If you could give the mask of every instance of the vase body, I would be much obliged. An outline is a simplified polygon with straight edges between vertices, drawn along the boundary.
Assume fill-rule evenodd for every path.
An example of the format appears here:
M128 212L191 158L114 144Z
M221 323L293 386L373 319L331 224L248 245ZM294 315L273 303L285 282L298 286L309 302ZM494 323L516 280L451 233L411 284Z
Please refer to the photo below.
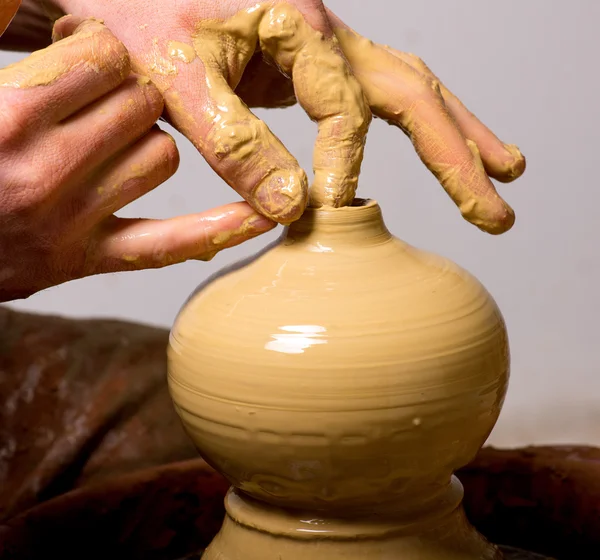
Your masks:
M496 422L505 395L509 368L508 343L503 318L491 296L475 278L448 260L417 249L392 236L384 224L379 206L373 201L357 201L354 206L337 209L310 209L286 230L278 242L255 257L230 268L201 286L182 309L172 330L169 349L169 388L184 426L206 461L228 478L233 487L226 501L228 517L205 557L226 560L277 560L353 558L467 560L500 558L499 553L468 525L461 510L462 488L452 473L470 461L480 449Z

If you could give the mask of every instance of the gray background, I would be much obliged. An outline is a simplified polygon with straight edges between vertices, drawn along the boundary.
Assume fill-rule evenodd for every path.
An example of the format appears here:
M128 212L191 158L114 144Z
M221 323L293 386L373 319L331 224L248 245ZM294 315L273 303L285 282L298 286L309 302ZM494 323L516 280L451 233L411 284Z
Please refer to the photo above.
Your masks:
M500 421L491 440L502 445L551 442L600 443L600 350L598 325L600 270L597 224L600 191L595 177L597 155L600 148L597 61L600 50L600 3L596 1L550 2L546 0L460 1L329 0L328 6L365 36L420 55L449 87L506 142L518 144L529 160L526 176L512 185L501 186L501 192L518 214L514 230L500 237L488 236L463 221L445 193L419 161L407 139L397 130L377 121L371 127L359 194L378 199L390 230L410 243L443 254L476 274L496 298L507 320L512 346L513 368L510 392ZM187 295L208 275L233 260L253 252L277 235L279 231L219 255L211 263L191 262L166 269L89 278L51 289L13 306L23 309L75 316L111 316L169 326ZM186 140L176 134L183 161L176 177L121 213L128 216L165 217L202 210L236 200L236 196L209 168ZM306 169L310 169L315 126L296 107L285 111L259 112ZM14 60L14 55L1 54L0 64Z

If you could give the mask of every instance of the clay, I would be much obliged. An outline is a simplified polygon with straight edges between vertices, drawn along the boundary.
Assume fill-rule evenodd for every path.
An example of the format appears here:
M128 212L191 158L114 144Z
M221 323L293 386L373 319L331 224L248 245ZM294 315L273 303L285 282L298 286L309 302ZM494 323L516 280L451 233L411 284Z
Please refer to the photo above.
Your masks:
M173 75L177 74L177 66L171 61L162 56L159 45L159 42L157 38L153 38L151 50L148 56L150 60L149 66L148 68L150 73L165 76ZM169 54L172 52L169 46Z
M167 392L165 351L169 332L122 321L68 319L12 311L0 306L0 401L11 404L0 411L0 553L15 560L57 556L65 560L85 558L91 560L126 556L132 559L177 560L208 545L220 527L224 516L223 499L228 485L200 459L177 462L198 455L183 432ZM483 449L472 463L457 473L465 488L465 510L470 521L492 541L539 552L561 560L592 558L600 556L600 449L578 447L515 449L511 450ZM35 493L29 484L28 493L15 500L24 480L38 480ZM85 435L73 440L72 423L60 421L73 418ZM63 453L55 453L54 441L69 441L72 448L61 447ZM521 559L517 552L507 551L506 560ZM8 516L6 505L15 504Z
M214 248L218 250L223 247L233 238L239 236L246 236L249 234L257 232L255 226L258 223L264 223L264 217L256 215L252 215L243 221L239 228L233 230L220 232L212 238L211 243Z
M180 60L186 63L190 63L195 59L196 55L194 48L192 46L182 42L174 41L170 41L168 44L169 56L176 59Z
M472 459L488 436L500 411L508 381L509 355L504 321L492 298L477 280L448 260L414 248L392 236L384 224L379 206L374 201L357 201L352 207L310 209L287 229L279 243L202 285L181 311L171 333L169 351L169 388L184 426L206 461L229 479L235 488L225 503L229 513L222 531L207 552L205 558L245 558L273 558L277 547L284 547L286 559L377 558L376 550L407 559L497 559L500 554L468 525L461 510L462 486L451 474Z
M80 44L85 41L93 41L92 52L96 51L99 55L106 48L110 49L110 45L104 46L101 35L104 28L98 20L89 19L79 26L78 30L72 35L63 39L55 44L30 54L27 58L7 66L0 70L0 87L25 88L50 85L60 78L78 68L97 73L104 69L102 65L105 57L98 56L85 60L80 60L80 52L73 48L74 43ZM129 69L129 58L123 57L121 66L116 67L124 78ZM74 62L74 53L77 60Z
M0 553L6 554L9 549L11 560L39 558L56 552L64 560L87 558L91 560L126 556L132 559L180 560L184 557L198 560L200 555L190 555L207 546L218 530L223 518L223 498L227 486L224 480L200 460L196 459L147 469L141 469L97 482L64 494L36 507L0 525ZM570 560L589 557L598 551L598 540L589 526L577 535L576 524L567 519L561 526L567 552L557 557L561 560ZM513 523L508 531L505 524L497 523L496 532L504 543L527 536L527 530ZM506 560L551 560L532 554L526 554L504 547ZM579 487L569 479L570 489L558 490L566 499L571 489L581 498L585 487L583 479ZM544 538L540 533L540 544L552 548L555 544L552 533ZM495 469L488 472L488 481L508 473ZM521 494L514 492L511 511L518 512L518 499ZM591 546L586 549L574 548L578 540L584 540ZM549 502L547 511L537 510L539 518L551 513L552 506ZM497 452L496 463L508 456L511 452ZM489 510L483 505L476 513L484 518ZM579 511L576 500L572 502L577 518ZM135 441L135 433L130 433L130 439ZM488 493L484 499L492 499L493 495ZM484 450L481 459L487 458Z

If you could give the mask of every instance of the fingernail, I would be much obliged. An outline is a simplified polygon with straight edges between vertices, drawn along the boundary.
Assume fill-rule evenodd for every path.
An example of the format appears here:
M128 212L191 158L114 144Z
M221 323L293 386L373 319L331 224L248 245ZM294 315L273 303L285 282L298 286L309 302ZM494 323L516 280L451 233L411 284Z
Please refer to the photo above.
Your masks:
M497 195L493 204L490 200L473 198L464 201L460 204L459 209L463 217L469 222L485 232L494 235L499 235L506 232L511 229L515 222L515 214L513 209Z
M489 216L486 220L482 220L482 225L476 224L484 231L493 235L499 235L505 233L511 229L515 222L515 214L513 209L505 202L502 205L501 210L494 215Z
M253 201L255 207L265 216L276 222L284 224L291 223L300 217L304 211L307 203L308 183L306 175L302 169L292 171L280 171L271 175L264 180L255 191Z
M104 20L99 19L92 17L82 20L73 31L73 35L85 32L95 28L99 30L104 27Z
M510 158L510 162L508 165L508 175L511 180L517 179L519 177L523 174L526 168L526 159L517 146L513 144L504 144L504 147Z
M73 17L72 14L67 14L55 21L52 31L52 42L56 42L63 39L64 35L62 31L64 25L69 19Z

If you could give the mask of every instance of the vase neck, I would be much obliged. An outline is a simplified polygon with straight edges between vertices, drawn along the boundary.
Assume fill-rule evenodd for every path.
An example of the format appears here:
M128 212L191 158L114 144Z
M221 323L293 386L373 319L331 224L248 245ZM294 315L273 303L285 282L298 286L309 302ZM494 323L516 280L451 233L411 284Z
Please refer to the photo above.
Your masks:
M392 237L385 225L380 207L374 200L368 200L356 199L351 206L336 208L327 207L317 208L308 208L301 217L286 228L285 239L292 241L300 241L327 246L331 244L369 245L380 243Z

